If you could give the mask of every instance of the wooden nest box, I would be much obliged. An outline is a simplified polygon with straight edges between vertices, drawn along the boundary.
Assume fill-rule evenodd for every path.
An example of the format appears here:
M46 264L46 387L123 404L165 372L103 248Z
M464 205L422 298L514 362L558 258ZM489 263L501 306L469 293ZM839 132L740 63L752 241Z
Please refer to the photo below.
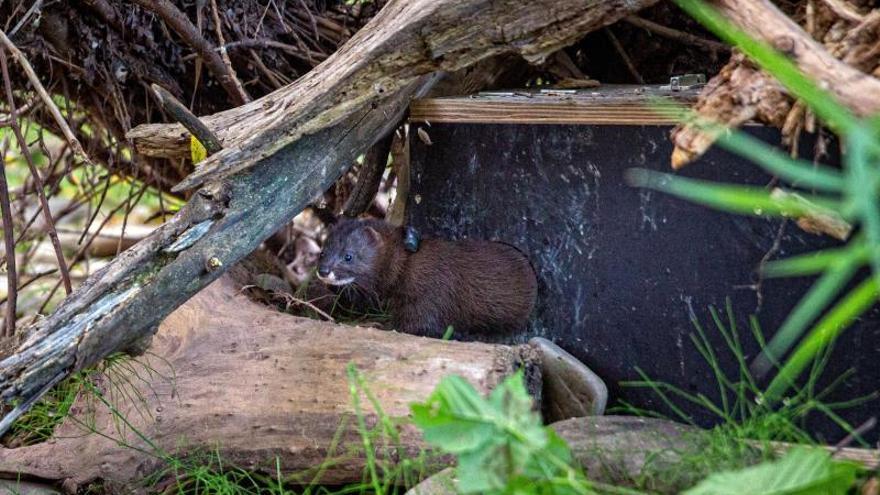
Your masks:
M813 282L809 279L761 279L756 270L762 261L789 256L832 245L835 241L806 233L791 222L727 214L655 192L633 188L624 181L625 170L638 167L670 172L671 143L668 137L674 123L649 108L650 95L690 102L696 98L695 90L675 92L660 87L610 86L584 90L524 90L415 101L411 107L411 188L408 198L408 221L425 236L492 239L511 243L528 254L539 276L539 299L530 330L520 335L499 335L501 341L521 342L534 335L547 337L586 363L610 385L610 407L622 400L636 406L674 415L651 389L620 386L621 382L645 377L718 400L718 385L712 369L691 341L698 320L714 349L719 365L733 381L739 380L739 365L713 320L708 308L715 307L726 326L728 301L747 360L755 356L759 348L749 328L749 315L756 315L769 337ZM824 401L872 394L880 381L880 366L875 356L880 346L880 313L875 308L840 338L819 387L854 367L855 373ZM737 184L772 185L773 179L747 160L715 148L681 172L690 177ZM854 425L860 425L878 409L880 401L874 400L840 413ZM683 411L701 425L710 425L718 419L704 408L678 401ZM746 131L770 143L780 143L778 130L751 124ZM812 427L831 440L843 434L830 422L817 417ZM805 134L800 141L800 157L812 157L815 136Z

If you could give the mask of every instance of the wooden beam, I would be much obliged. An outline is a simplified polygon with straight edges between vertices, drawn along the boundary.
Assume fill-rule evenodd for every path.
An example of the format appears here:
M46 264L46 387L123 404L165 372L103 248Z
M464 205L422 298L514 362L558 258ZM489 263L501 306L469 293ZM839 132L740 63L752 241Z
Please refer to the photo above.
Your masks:
M427 98L414 101L410 109L410 122L449 123L532 124L615 125L674 125L678 121L651 109L649 96L669 98L684 104L691 104L696 101L697 90L675 92L662 90L657 86L605 86L594 90L562 91L551 90L539 91L491 92L468 97Z
M391 0L373 19L339 50L309 73L293 83L249 104L201 119L220 137L225 149L204 161L197 171L178 185L178 190L196 187L207 181L214 181L249 167L305 134L313 133L347 118L353 110L398 90L422 75L439 71L451 72L503 53L518 53L531 62L539 62L559 49L575 42L585 34L654 4L658 0L536 0L529 2L514 0ZM181 126L149 125L133 129L128 135L141 153L151 156L172 157L187 156L189 135Z

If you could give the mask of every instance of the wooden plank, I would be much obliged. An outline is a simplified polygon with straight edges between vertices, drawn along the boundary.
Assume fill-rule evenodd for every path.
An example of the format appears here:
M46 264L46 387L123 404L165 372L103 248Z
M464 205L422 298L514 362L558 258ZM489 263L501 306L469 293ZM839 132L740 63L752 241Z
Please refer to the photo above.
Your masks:
M685 104L696 102L697 90L671 92L658 86L606 86L595 90L539 90L483 93L468 97L428 98L414 101L410 108L410 122L524 124L674 125L676 121L655 111L651 106L651 97L667 98Z

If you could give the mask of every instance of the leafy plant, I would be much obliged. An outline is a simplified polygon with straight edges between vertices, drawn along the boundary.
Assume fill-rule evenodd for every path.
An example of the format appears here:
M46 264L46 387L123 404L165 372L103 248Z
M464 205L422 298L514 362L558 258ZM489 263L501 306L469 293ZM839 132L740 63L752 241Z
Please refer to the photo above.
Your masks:
M851 463L833 461L826 451L816 448L802 448L794 448L778 461L767 462L736 471L721 472L713 474L693 488L686 491L683 495L737 495L746 492L755 495L824 495L845 494L855 481L858 466Z
M485 399L463 378L456 376L445 377L425 403L411 405L414 423L421 428L427 442L458 458L457 489L461 493L592 493L592 488L580 471L571 466L572 456L567 444L550 428L543 426L524 385L522 372L517 372L502 383Z
M880 211L877 194L880 183L880 167L876 167L880 156L880 118L862 119L834 100L831 94L802 74L792 62L765 43L753 39L729 23L711 7L699 0L676 0L679 6L721 38L735 45L773 75L795 96L801 99L839 135L846 150L842 170L793 159L743 133L729 131L714 123L695 121L702 131L714 134L720 145L751 160L771 173L790 183L794 193L776 193L760 188L704 182L641 169L630 170L628 177L632 184L665 192L716 208L743 214L841 221L858 225L860 229L842 249L825 250L769 263L763 268L766 276L794 276L821 275L792 311L752 367L760 374L765 374L798 342L797 347L784 363L765 392L767 401L778 401L814 358L862 314L875 304L880 292ZM865 266L872 268L873 276L859 282L845 294L840 294L855 278L860 268Z

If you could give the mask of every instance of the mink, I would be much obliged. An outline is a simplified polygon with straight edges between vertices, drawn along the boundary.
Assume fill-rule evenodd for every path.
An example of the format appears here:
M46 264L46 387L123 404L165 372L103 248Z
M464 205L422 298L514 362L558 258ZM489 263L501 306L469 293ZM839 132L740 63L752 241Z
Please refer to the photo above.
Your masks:
M389 309L395 329L406 333L437 337L443 335L448 326L452 326L456 335L479 333L514 332L525 328L535 303L537 288L535 272L526 256L516 248L506 243L474 240L452 241L424 238L415 252L405 249L404 230L380 220L364 219L343 219L332 227L319 259L318 278L326 284L345 291L354 291L374 306Z

